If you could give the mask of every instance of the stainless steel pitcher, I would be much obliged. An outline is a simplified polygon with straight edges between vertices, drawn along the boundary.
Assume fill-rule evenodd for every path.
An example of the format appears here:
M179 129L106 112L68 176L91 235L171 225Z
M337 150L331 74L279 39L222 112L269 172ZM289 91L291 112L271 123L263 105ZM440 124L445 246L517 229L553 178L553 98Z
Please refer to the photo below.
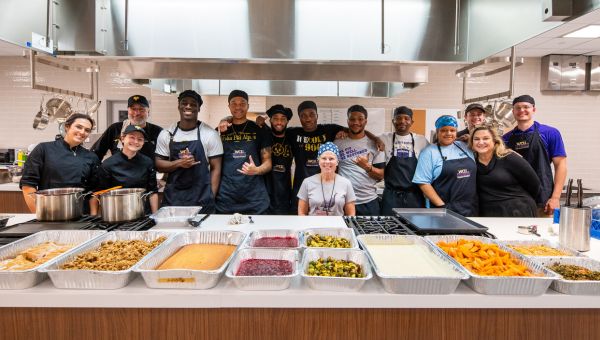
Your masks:
M568 183L566 204L560 208L559 231L559 241L561 245L580 251L590 251L590 231L592 216L592 208L582 205L583 193L582 191L583 187L580 179L577 180L578 188L577 198L578 198L576 206L571 206L570 202L570 198L572 191L572 178Z

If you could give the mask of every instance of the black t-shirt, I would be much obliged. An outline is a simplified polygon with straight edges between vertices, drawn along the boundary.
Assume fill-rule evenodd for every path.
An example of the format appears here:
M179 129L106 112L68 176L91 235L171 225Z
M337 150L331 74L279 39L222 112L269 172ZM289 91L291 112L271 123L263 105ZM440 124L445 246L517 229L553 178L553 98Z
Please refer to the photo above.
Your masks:
M86 149L80 145L72 149L62 138L52 142L41 143L35 147L29 156L24 166L23 174L20 182L20 186L26 185L41 190L68 187L81 187L89 190L93 185L92 180L92 176L96 168L100 163L96 154Z
M345 128L336 124L318 124L316 130L311 132L304 131L302 127L296 127L288 128L286 134L289 139L291 144L295 162L294 185L294 196L296 195L304 179L320 172L317 156L319 147L326 142L333 142L337 133Z
M118 146L123 126L123 122L118 122L110 125L98 140L93 145L90 150L96 154L101 161L110 149L112 155L116 154L119 150ZM162 127L147 122L144 128L149 140L145 142L140 152L150 158L154 159L157 138L162 130Z
M535 203L534 199L540 189L540 182L534 170L525 159L515 153L512 152L506 156L501 158L494 156L487 166L477 162L477 183L478 195L480 202L480 212L482 216L491 216L492 211L487 211L487 206L494 206L493 210L507 210L514 209L519 210L522 208L527 209L527 205L531 206L530 210L535 211ZM518 216L510 212L510 216Z
M293 159L293 155L289 138L286 133L286 136L282 137L273 136L272 153L272 171L266 177L267 188L270 198L270 213L277 214L286 214L290 212L292 193L291 166Z
M227 131L221 134L221 139L225 152L226 145L234 144L238 141L251 141L254 143L258 157L258 159L253 159L254 163L258 166L262 163L260 156L262 149L272 146L272 133L265 127L261 128L253 121L248 120L242 124L233 124L228 127ZM224 162L228 159L227 155L223 155Z
M147 191L157 191L156 171L154 165L154 161L150 158L138 152L131 160L121 152L117 152L104 161L98 168L95 186L96 190L101 190L121 185L124 188L143 188Z

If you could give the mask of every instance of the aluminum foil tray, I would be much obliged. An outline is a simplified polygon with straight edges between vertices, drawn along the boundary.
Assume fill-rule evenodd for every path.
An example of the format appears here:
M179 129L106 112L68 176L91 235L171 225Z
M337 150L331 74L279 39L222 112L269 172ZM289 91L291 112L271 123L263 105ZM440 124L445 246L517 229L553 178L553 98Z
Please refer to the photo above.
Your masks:
M14 257L21 252L44 242L53 242L61 244L71 244L75 247L37 267L23 271L0 271L0 289L24 289L32 287L38 284L47 278L47 274L37 271L37 270L48 266L64 257L86 243L106 233L106 231L98 230L71 230L65 231L58 230L54 231L42 231L19 240L4 246L0 248L0 260Z
M289 288L293 278L299 275L299 251L294 249L253 248L240 249L226 271L226 276L232 279L238 289L245 290L284 290ZM274 276L236 276L235 274L238 270L241 262L246 259L265 259L286 260L292 262L292 274L288 275Z
M134 240L138 239L150 242L162 236L168 237L165 241L144 257L145 258L150 256L168 243L176 233L171 232L153 231L114 231L105 234L87 243L46 267L39 270L48 273L55 287L59 288L74 289L118 289L124 287L132 280L135 275L133 269L136 265L126 270L118 271L76 270L64 270L59 268L64 264L75 259L80 254L96 249L105 241L128 240Z
M359 249L358 244L354 230L350 228L314 228L310 229L305 229L301 234L301 243L303 248L308 249ZM308 247L307 244L308 237L313 234L317 234L321 235L328 236L340 237L348 239L350 243L351 248L339 248L317 247Z
M579 256L585 256L585 255L573 249L562 246L558 243L552 242L548 240L544 239L540 239L536 240L502 240L497 242L507 246L510 245L524 246L543 245L549 247L551 247L564 252L569 255L563 255L567 257L572 256L578 257ZM540 259L548 257L563 257L561 256L537 256L521 254L528 257L530 257L533 259Z
M438 248L433 246L422 238L418 236L406 235L371 234L369 235L359 235L357 238L362 248L366 250L367 254L373 265L373 269L379 278L385 290L390 293L399 294L450 294L454 292L461 280L465 280L469 278L468 272L461 267L457 266L455 262L449 260L445 253ZM426 247L443 263L447 265L450 270L454 271L454 275L426 276L392 276L380 270L369 252L369 245L374 244L407 245L415 244L419 244Z
M424 238L437 248L437 241L454 242L460 239L475 240L485 243L497 244L502 249L512 254L514 258L518 259L525 265L535 274L540 276L529 277L509 276L504 277L498 276L481 276L471 272L465 268L457 261L453 259L450 255L446 254L448 258L469 273L470 277L465 283L478 293L489 295L540 295L545 293L552 282L559 276L546 268L540 263L509 248L497 241L485 237L458 235L446 235L444 236L427 236Z
M256 240L264 237L292 237L297 239L298 243L298 247L286 247L283 249L294 249L299 250L302 246L302 241L300 236L300 232L296 230L284 229L274 229L270 230L256 230L251 233L244 244L244 248L258 248L273 249L273 247L257 247L253 244Z
M167 207L163 207L150 216L158 226L165 227L177 228L178 227L182 228L190 226L188 219L193 218L203 208L200 206L169 206Z
M359 291L365 283L372 277L371 267L366 253L357 249L344 249L322 248L309 248L304 251L301 267L302 272L301 275L310 288L318 290L339 291ZM365 278L350 278L334 277L312 276L307 274L310 261L316 260L320 258L328 258L326 257L354 262L358 264L362 267L365 274Z
M167 244L158 251L139 263L134 270L141 274L147 286L151 288L199 289L209 289L214 287L218 283L229 263L245 240L246 234L241 232L231 231L206 231L198 230L181 233L175 237ZM180 269L158 270L155 269L182 247L189 244L202 244L200 243L217 244L226 244L238 246L232 254L224 263L221 267L216 270L198 270Z
M551 288L554 290L564 294L575 295L600 295L600 281L584 280L568 280L557 274L560 278L552 283ZM581 266L596 271L600 271L600 261L585 257L545 257L538 260L544 265L548 267L552 265L553 263L558 262L562 264Z

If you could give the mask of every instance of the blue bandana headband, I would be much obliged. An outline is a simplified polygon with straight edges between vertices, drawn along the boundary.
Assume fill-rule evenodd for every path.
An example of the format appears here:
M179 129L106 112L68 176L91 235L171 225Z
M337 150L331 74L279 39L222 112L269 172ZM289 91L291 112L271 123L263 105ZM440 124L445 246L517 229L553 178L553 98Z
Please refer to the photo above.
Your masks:
M338 147L333 143L331 142L326 142L319 147L318 154L318 158L320 158L323 153L327 151L329 151L335 154L338 159L340 158L339 151Z
M455 127L457 129L458 125L456 118L452 116L448 115L444 115L440 117L435 121L435 126L436 130L446 126Z

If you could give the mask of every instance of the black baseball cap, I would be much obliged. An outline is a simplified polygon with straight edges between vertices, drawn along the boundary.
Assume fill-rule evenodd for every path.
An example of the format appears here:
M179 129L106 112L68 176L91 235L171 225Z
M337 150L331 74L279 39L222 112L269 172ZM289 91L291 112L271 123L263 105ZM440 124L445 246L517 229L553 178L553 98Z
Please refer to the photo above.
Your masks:
M484 113L486 113L486 111L482 104L478 103L471 103L473 104L469 104L465 110L465 113L467 113L471 111L472 110L477 109L483 112Z
M139 132L143 135L145 140L148 140L148 136L144 129L141 126L137 125L128 125L122 133L122 135L126 135L135 132Z
M182 92L181 92L178 97L178 102L181 102L182 99L187 97L192 98L198 103L198 107L202 106L203 102L202 98L201 97L196 91L192 90L186 90Z
M127 108L128 107L130 107L134 104L138 104L142 105L146 107L149 107L149 103L146 97L141 95L134 95L130 97L129 96Z

